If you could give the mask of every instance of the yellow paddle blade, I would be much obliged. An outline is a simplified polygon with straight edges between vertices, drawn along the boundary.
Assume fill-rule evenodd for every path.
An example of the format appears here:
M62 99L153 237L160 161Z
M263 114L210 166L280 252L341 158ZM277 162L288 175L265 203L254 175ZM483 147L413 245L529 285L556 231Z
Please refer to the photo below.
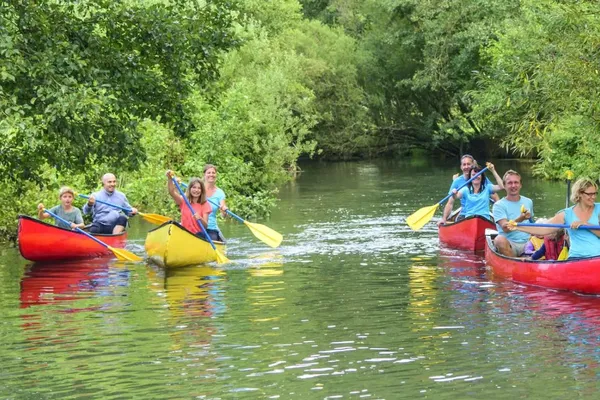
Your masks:
M229 263L230 261L224 254L219 251L220 250L215 249L216 254L217 258L217 263L220 264Z
M139 215L144 219L152 224L161 225L164 223L172 220L172 218L166 216L155 214L150 214L138 212Z
M110 246L107 246L109 250L111 250L117 258L118 259L122 261L130 261L137 262L142 261L144 260L140 257L124 249L120 249L114 248Z
M425 224L429 222L435 213L439 205L439 203L432 206L424 207L418 210L408 217L407 217L406 221L410 228L416 231L422 228Z
M283 236L279 233L268 227L261 224L253 223L246 221L243 222L259 240L273 248L275 248L279 246L283 239Z

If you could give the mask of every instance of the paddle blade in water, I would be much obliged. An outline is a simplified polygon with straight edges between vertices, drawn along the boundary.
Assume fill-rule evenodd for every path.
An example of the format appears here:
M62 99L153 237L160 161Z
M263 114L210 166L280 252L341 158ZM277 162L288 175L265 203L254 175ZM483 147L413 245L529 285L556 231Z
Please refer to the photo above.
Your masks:
M172 218L166 216L155 214L138 213L143 219L153 224L157 225L161 225L164 223L172 220Z
M283 239L283 236L279 233L268 227L261 224L253 223L246 221L243 222L259 240L273 248L275 248L279 246Z
M218 264L222 264L229 263L230 261L224 254L215 248L215 250L217 258L217 262Z
M117 258L118 259L122 261L129 261L136 262L143 261L143 259L135 254L128 251L124 249L120 249L114 248L110 246L107 246L114 254Z
M410 228L416 231L422 228L425 224L429 222L435 213L439 205L439 203L432 206L424 207L418 210L408 217L406 221Z

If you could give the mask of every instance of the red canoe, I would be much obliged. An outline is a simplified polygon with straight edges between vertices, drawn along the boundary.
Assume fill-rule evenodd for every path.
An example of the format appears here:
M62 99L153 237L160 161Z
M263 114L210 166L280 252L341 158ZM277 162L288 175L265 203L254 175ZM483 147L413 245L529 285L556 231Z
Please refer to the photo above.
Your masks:
M109 249L97 243L85 235L78 232L48 224L27 216L19 216L18 231L18 242L21 255L28 260L38 262L93 258L113 254ZM117 235L105 235L99 234L93 235L111 247L125 247L127 234L124 232Z
M439 227L438 235L440 243L449 248L473 251L480 251L484 249L485 245L485 229L495 229L495 224L488 219L481 216L472 216L453 223L447 223Z
M522 258L507 257L496 252L491 239L496 236L496 230L486 235L485 259L487 265L492 271L495 276L511 280L515 282L542 287L588 294L600 294L600 256L590 258L559 261L534 260Z

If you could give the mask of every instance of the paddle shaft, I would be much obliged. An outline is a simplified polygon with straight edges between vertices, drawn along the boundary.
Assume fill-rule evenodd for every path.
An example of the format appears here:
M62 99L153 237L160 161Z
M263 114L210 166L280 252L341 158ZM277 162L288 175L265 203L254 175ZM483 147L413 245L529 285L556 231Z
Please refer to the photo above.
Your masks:
M531 227L554 228L560 228L571 229L570 225L562 224L558 224L536 223L517 223L518 228L519 227ZM594 225L581 225L578 229L596 230L600 230L600 226Z
M131 213L132 211L133 210L123 207L107 202L95 199L95 203L96 202L109 206L120 209L126 212ZM78 196L82 198L88 199L91 197L90 196L79 194Z
M195 212L192 206L187 198L184 193L176 179L177 178L171 177L172 180L189 209L192 215L192 216L196 213ZM201 221L196 219L196 221L214 250L216 251L216 247L202 223Z
M110 248L107 244L101 241L90 234L84 231L78 227L74 229L78 232L83 234L87 236L98 243L99 244L105 247ZM44 212L47 213L56 219L57 219L66 224L69 225L72 223L68 221L46 209L44 209Z
M461 189L466 186L475 179L482 174L487 170L488 170L488 167L485 167L468 180L462 185L456 189L458 191L457 192ZM449 194L439 202L436 204L441 204L443 203L450 198L453 194L454 193L451 193Z
M570 193L571 185L571 179L567 179L566 199L566 203L565 208L569 208Z

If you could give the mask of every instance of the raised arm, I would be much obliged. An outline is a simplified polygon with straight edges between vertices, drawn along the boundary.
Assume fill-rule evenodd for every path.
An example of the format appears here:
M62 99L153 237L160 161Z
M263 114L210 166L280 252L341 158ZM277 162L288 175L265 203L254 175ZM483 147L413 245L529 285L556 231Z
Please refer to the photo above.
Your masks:
M493 174L497 184L492 186L492 190L494 193L504 189L504 187L502 179L499 175L495 169L495 167L492 163L488 163L487 166L488 168L492 173Z
M169 170L166 173L168 185L168 190L170 195L178 206L181 206L183 203L183 199L176 188L172 180L173 175L173 171Z

